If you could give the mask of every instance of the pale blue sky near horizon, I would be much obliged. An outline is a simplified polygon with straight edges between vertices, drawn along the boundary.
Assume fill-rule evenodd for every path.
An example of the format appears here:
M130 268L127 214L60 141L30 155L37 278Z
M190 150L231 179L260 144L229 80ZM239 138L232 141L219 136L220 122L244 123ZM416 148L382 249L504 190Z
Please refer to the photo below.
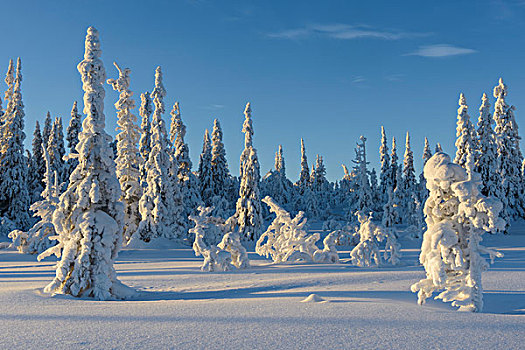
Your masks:
M252 105L255 134L254 143L258 151L262 176L273 167L274 154L279 144L283 145L288 177L295 182L300 169L300 137L305 139L310 167L318 154L323 156L329 180L342 178L341 162L351 167L355 144L361 134L367 137L368 157L372 167L379 168L380 127L384 125L389 138L396 136L399 158L403 156L406 130L410 132L418 174L420 169L424 137L428 137L432 147L439 141L447 153L454 154L456 113L459 92L465 93L471 118L476 122L482 93L488 92L493 106L492 89L501 75L509 88L508 102L516 106L516 116L519 126L525 122L525 1L511 0L422 2L360 1L167 1L20 1L2 3L0 72L5 72L9 58L22 57L23 77L22 91L26 110L26 145L30 145L35 121L43 121L47 111L62 117L66 128L73 100L82 101L81 81L75 66L82 60L86 28L91 24L99 30L107 78L117 77L112 61L131 69L131 85L138 109L140 93L153 89L155 66L162 65L167 92L165 121L169 122L172 104L179 100L194 168L198 165L204 130L212 127L215 116L221 121L230 170L236 175L243 144L242 126L244 105L249 101ZM113 106L118 95L106 84L105 112L108 132L115 136L116 114Z

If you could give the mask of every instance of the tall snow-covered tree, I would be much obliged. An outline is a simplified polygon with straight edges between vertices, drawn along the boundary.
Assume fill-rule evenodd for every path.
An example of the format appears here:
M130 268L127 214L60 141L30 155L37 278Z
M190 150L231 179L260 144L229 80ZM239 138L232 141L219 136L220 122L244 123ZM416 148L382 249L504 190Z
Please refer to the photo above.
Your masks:
M37 202L41 199L41 192L43 191L42 180L39 175L38 170L38 164L35 157L31 153L29 150L26 150L27 177L27 186L28 192L30 196L30 204Z
M176 158L178 166L177 171L177 178L181 191L184 211L183 216L187 218L191 215L196 214L197 208L201 204L199 183L197 178L192 172L192 163L190 159L188 145L184 139L186 132L186 127L181 118L179 105L176 101L170 114L171 114L170 140L174 148L173 155ZM188 220L188 226L190 223L188 218ZM192 237L189 241L193 241Z
M397 180L397 175L399 166L398 161L397 150L396 141L395 137L393 137L392 142L392 146L390 160L391 161L390 166L390 181L392 185L393 190L395 190L396 189L398 185Z
M419 193L418 197L419 203L424 203L428 197L428 190L426 187L426 179L425 181L423 170L422 171L419 177ZM425 143L422 157L423 161L423 168L427 161L432 157L432 153L431 151L429 142L427 138L425 136ZM422 210L423 209L421 204L420 206Z
M78 135L81 131L82 125L81 117L82 119L81 113L78 113L77 101L75 101L72 107L70 120L66 131L66 135L67 145L71 153L77 153L76 148L79 141ZM70 157L66 162L67 174L65 179L67 180L71 174L78 164L78 159L74 157Z
M9 101L11 101L14 90L14 83L15 79L14 74L14 68L13 61L14 60L10 59L5 79L5 82L8 87L4 94L4 100L6 105L6 109L7 109L9 105ZM2 124L4 121L5 117L7 117L5 113L6 112L5 110L2 116Z
M303 138L301 138L301 169L299 177L299 179L296 185L297 185L301 188L307 187L309 183L310 177L310 172L308 164L305 146Z
M287 210L289 210L292 204L293 188L293 184L286 177L285 164L282 146L280 144L277 153L276 151L275 158L274 169L265 175L261 183L261 192L263 197L269 196L273 198L275 202Z
M468 114L468 107L464 96L461 92L459 100L459 105L457 117L456 140L455 144L456 148L456 155L454 161L457 164L464 167L466 162L466 151L467 147L474 150L474 139L475 131L472 123Z
M36 121L35 128L33 135L32 146L32 153L36 167L37 176L43 188L44 185L44 178L46 171L46 166L44 157L43 152L43 142L41 133L40 129L40 125L38 121Z
M199 177L200 191L201 197L204 203L207 207L212 205L213 191L213 178L211 160L212 162L212 148L208 130L207 128L204 135L202 152L200 156L199 166L198 171Z
M117 112L117 131L119 131L116 137L117 142L116 173L121 189L121 195L120 199L123 203L125 213L123 231L124 239L127 243L136 231L141 220L141 216L139 210L139 201L142 195L142 189L140 183L140 171L143 161L139 153L137 145L140 135L140 130L137 124L137 117L130 111L136 107L133 97L133 93L130 89L130 75L131 71L129 68L121 69L116 62L114 63L119 75L117 79L108 79L107 83L111 85L115 91L119 92L119 98L115 104Z
M496 140L493 128L494 124L494 120L491 115L490 110L490 102L485 92L482 97L482 103L479 109L479 115L477 125L477 134L476 151L475 155L476 159L475 170L481 175L482 186L481 193L486 196L492 196L497 193L497 189L500 185L501 181L499 177L498 168L497 149Z
M366 156L366 137L360 136L360 141L355 148L356 158L353 162L355 163L354 171L357 173L357 199L355 207L355 210L365 213L369 213L372 209L372 191L370 186L369 175L367 168L368 163ZM351 212L349 217L353 217L355 212Z
M223 137L223 133L218 119L214 119L214 124L212 132L212 157L211 161L212 173L213 194L216 196L223 196L229 185L230 174L228 168L225 149L222 141Z
M182 215L183 211L180 188L173 176L178 168L176 158L172 158L165 124L162 118L165 108L163 99L166 94L162 81L162 72L160 66L156 68L155 79L155 87L151 95L155 107L151 124L151 151L145 165L147 185L139 202L139 208L142 218L136 234L138 239L148 242L155 238L160 237L175 239L184 237L186 233L185 220Z
M67 174L65 162L63 158L65 154L64 139L62 121L60 117L56 117L52 127L51 133L47 145L47 151L49 155L50 159L50 167L52 172L56 172L58 177L59 185L68 179L66 179Z
M2 215L13 222L16 227L23 230L27 229L30 223L30 217L28 212L30 198L28 190L27 177L27 162L24 152L24 140L26 136L24 132L24 105L22 101L21 84L22 80L21 67L21 61L18 57L15 75L13 82L13 89L9 98L9 102L6 108L3 122L1 126L0 155L0 211Z
M260 195L259 191L260 175L260 168L256 151L253 145L253 136L254 132L252 123L250 103L247 103L244 113L245 117L242 130L245 135L244 149L240 158L240 179L239 198L236 205L236 212L229 220L232 230L239 231L243 239L255 240L261 235L262 217L261 212L262 212Z
M507 92L507 87L500 78L498 85L494 89L494 96L497 100L495 104L494 119L496 123L495 129L497 150L498 168L497 168L501 181L496 195L503 203L503 216L506 220L524 216L524 204L525 196L523 196L523 179L521 173L521 166L524 159L520 149L520 138L517 125L514 114L514 106L509 106L505 99Z
M413 153L411 149L409 132L406 133L406 143L403 166L402 191L399 192L402 196L402 207L404 212L402 217L402 221L410 225L416 226L422 221L418 218L419 212L416 208L418 200L416 196L417 194L417 184L414 166Z
M42 140L43 144L47 146L53 127L53 123L50 112L48 111L45 119L44 126L42 132Z
M382 125L381 130L381 145L379 150L380 156L380 160L381 164L379 180L380 180L379 191L383 195L382 201L384 205L388 200L388 188L390 188L392 192L393 190L392 176L390 174L391 165L390 162L390 157L388 153L388 148L387 139L384 127Z
M463 311L480 312L483 306L481 278L482 272L489 266L480 253L488 254L492 259L500 254L480 246L481 237L484 232L496 232L506 225L498 215L502 207L498 200L481 195L479 191L480 182L479 175L474 172L474 157L470 153L470 147L467 147L467 157L465 169L451 161L449 156L443 153L437 153L425 164L424 173L429 185L430 195L425 205L427 229L424 234L420 257L420 261L425 268L426 278L412 285L411 290L418 293L418 303L423 304L427 298L431 297L434 291L440 291L436 298L447 302L452 301L452 305L458 307Z
M58 237L58 245L49 249L40 255L39 259L54 253L61 258L56 267L56 277L44 290L49 293L68 294L77 297L90 297L98 300L117 299L125 299L135 292L122 284L118 279L113 265L122 244L122 233L124 213L122 204L119 200L121 190L116 176L112 153L109 144L111 138L105 131L104 100L105 92L103 85L105 80L105 69L100 58L101 52L98 31L90 26L87 31L84 59L77 67L82 79L84 94L84 110L85 118L77 147L79 164L71 175L68 187L60 197L59 204L53 215L53 221Z
M148 160L151 149L151 140L150 142L151 134L151 127L150 118L153 112L154 107L151 100L149 91L141 94L141 105L139 111L141 118L141 136L139 142L139 149L140 153L145 163Z

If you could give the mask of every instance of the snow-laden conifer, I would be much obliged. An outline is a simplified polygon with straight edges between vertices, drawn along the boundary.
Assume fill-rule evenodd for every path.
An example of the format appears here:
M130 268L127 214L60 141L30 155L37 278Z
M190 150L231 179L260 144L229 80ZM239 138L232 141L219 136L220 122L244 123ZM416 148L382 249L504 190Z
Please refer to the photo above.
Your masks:
M12 221L16 228L25 230L29 227L30 221L30 217L28 212L30 198L28 190L27 177L27 162L24 149L24 141L26 136L24 132L24 105L22 100L21 85L22 80L21 67L21 61L18 57L12 93L9 97L9 102L6 108L2 125L0 131L1 138L0 143L0 211L3 216Z
M139 209L142 218L136 234L138 239L148 242L157 237L171 238L184 238L186 231L185 220L182 216L183 209L180 188L175 180L177 165L176 158L172 157L166 127L161 115L165 112L163 99L166 94L162 81L162 72L160 66L156 68L155 79L155 87L151 95L155 107L151 124L151 150L145 166L146 178L146 187L139 202Z
M438 143L436 143L435 149L435 153L443 152L443 150L441 145L438 141Z
M51 131L47 145L47 152L50 158L50 165L51 171L57 173L59 185L60 184L65 181L67 175L65 162L63 158L65 154L64 139L63 131L62 122L61 118L56 117L53 123Z
M72 107L69 124L66 131L66 135L67 145L69 149L70 153L77 154L76 147L79 141L78 135L81 131L82 125L81 117L82 119L81 113L78 113L77 101L75 101ZM66 180L70 178L69 177L78 164L78 159L75 157L69 157L66 162L67 173Z
M483 195L492 196L496 194L501 182L498 171L497 147L496 140L493 128L494 122L490 112L490 102L485 92L482 97L482 103L479 109L479 116L477 124L477 145L475 154L476 158L475 169L481 175L482 187L481 191Z
M214 195L213 190L213 184L212 163L211 165L212 157L212 148L208 130L207 128L204 135L202 152L200 156L199 166L198 171L199 176L200 194L203 201L206 206L212 206L212 199Z
M41 193L44 189L42 185L42 178L40 178L38 170L38 165L36 160L29 150L26 150L27 177L27 185L28 191L30 198L30 203L35 203L41 199Z
M356 172L357 176L357 189L356 202L355 209L361 211L366 212L370 212L371 208L372 200L372 190L370 186L369 175L367 168L368 163L366 156L366 139L364 136L360 136L360 142L357 143L355 150L356 158L353 162L355 163L354 171ZM349 214L353 216L353 212Z
M13 242L12 246L22 253L35 254L40 254L56 244L56 240L50 240L56 233L52 220L53 214L57 207L60 193L59 189L58 178L56 172L51 173L49 158L46 148L41 145L41 152L45 159L45 172L44 179L45 187L41 194L41 200L36 202L31 205L30 209L36 214L33 215L41 218L30 230L26 232L19 230L12 231L9 235Z
M254 132L252 123L250 103L247 103L244 113L245 117L242 130L245 135L244 148L240 158L240 180L239 197L237 201L235 214L229 220L232 230L240 233L242 239L253 240L257 239L261 235L262 218L261 211L262 211L259 191L260 175L260 167L256 151L253 145L253 136Z
M379 187L379 191L382 195L382 204L386 203L388 200L388 189L393 187L392 181L392 177L390 175L390 166L391 168L390 160L390 156L388 153L388 148L387 139L384 127L382 125L381 130L381 145L379 150L380 156L380 161L381 165L379 179L380 182Z
M524 159L520 149L520 138L517 125L514 114L514 106L509 106L505 99L507 92L507 87L500 78L498 85L494 89L494 95L497 99L495 104L494 119L496 123L495 132L496 138L498 166L497 170L499 174L501 182L497 189L496 197L502 201L503 205L502 215L506 220L524 216L524 204L525 196L523 196L523 179L521 175L521 166Z
M125 211L123 233L125 242L128 242L131 237L136 231L141 220L141 216L139 210L139 201L142 195L142 189L140 183L140 171L143 161L139 153L137 146L140 135L140 130L137 124L137 117L130 111L136 107L133 98L133 93L130 89L130 76L131 70L128 68L121 69L116 62L114 63L119 75L117 79L108 79L107 83L112 86L115 91L119 92L119 98L115 104L117 112L117 126L116 130L120 132L116 136L117 144L116 173L121 189L121 195L120 200L124 203L124 213Z
M13 61L14 60L10 59L7 72L6 73L5 82L8 88L7 89L4 94L4 101L6 105L6 109L7 109L10 101L11 101L14 90L14 83L15 79L14 74L14 68ZM2 124L4 120L5 119L3 117L2 120ZM4 117L5 117L5 110L3 116Z
M46 166L44 157L43 152L43 142L40 127L39 121L36 121L35 128L33 135L32 146L32 150L33 160L36 166L36 174L42 186L44 186L44 181L43 181L46 171Z
M397 178L398 168L399 168L397 151L396 141L395 137L393 137L392 142L392 146L390 160L390 183L392 184L392 188L395 190L398 184L397 182Z
M444 153L436 153L425 165L424 172L430 194L425 206L427 229L424 235L419 261L425 266L426 278L411 286L412 291L418 293L418 303L423 304L427 298L431 297L434 291L442 291L436 298L447 302L452 301L452 305L466 311L482 311L482 295L481 274L488 266L481 253L489 254L492 259L500 254L480 246L481 237L484 232L496 232L505 226L504 220L498 217L502 206L498 200L483 196L479 191L480 183L479 175L474 172L474 159L468 147L465 168L451 162L450 157Z
M212 141L211 160L213 195L212 203L214 207L214 215L217 216L227 218L233 213L233 207L238 195L238 190L234 187L234 182L229 172L226 156L225 148L222 140L223 138L223 133L218 119L215 119L211 137Z
M461 92L459 100L459 105L457 117L456 140L455 144L456 148L456 155L454 161L457 165L465 166L466 160L467 148L474 149L475 140L473 139L475 132L473 125L468 114L468 107L464 96Z
M422 170L419 176L419 196L418 196L420 203L424 203L428 197L428 191L426 187L426 182L424 176L423 170ZM428 139L425 136L425 143L423 152L422 156L423 162L423 168L426 163L432 156L432 153Z
M409 133L407 131L405 150L403 164L403 174L400 187L397 193L400 203L399 209L401 222L411 225L416 225L417 222L415 214L415 208L414 197L413 195L417 193L417 185L414 166L413 153L411 149Z
M44 122L44 126L42 130L42 141L45 146L47 151L47 147L49 140L50 136L52 132L53 127L53 123L50 112L48 111Z
M310 177L310 172L308 164L305 146L303 138L301 138L301 169L298 182L297 184L302 188L308 186L308 184Z
M103 86L105 79L105 69L100 58L101 52L98 32L94 27L89 27L86 34L84 60L79 63L77 68L82 78L84 94L84 110L85 118L77 147L79 164L71 175L68 187L60 197L59 203L53 215L53 222L57 235L58 245L39 255L39 259L52 254L57 255L60 259L56 267L56 278L43 290L48 293L69 294L76 297L90 297L98 300L123 299L131 296L135 292L122 284L118 279L113 265L122 244L122 233L124 213L122 204L119 200L121 192L115 172L115 168L109 143L112 139L105 131L104 101L105 91Z
M173 145L174 151L174 157L176 157L178 166L177 171L177 180L181 190L184 211L182 215L186 218L190 215L196 212L197 207L201 204L199 182L197 178L192 172L192 163L190 159L188 145L185 141L184 138L186 134L186 127L181 118L179 105L176 101L170 114L171 114L170 140Z
M139 150L142 157L143 157L144 163L148 160L151 149L151 125L150 118L153 112L154 108L149 92L141 93L141 105L139 111L141 118L141 134L139 142Z
M261 191L262 195L272 197L278 204L289 211L291 208L293 197L293 184L286 177L285 164L282 146L280 144L278 150L275 154L274 170L270 171L267 175L265 175L261 183Z

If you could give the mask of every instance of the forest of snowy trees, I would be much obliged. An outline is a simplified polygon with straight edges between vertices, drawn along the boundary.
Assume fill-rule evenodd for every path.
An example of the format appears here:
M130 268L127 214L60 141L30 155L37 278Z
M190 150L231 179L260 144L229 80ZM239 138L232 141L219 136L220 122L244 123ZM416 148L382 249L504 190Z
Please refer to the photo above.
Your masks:
M239 241L257 241L257 250L278 260L296 253L290 242L277 244L272 238L286 226L304 236L306 219L323 222L323 228L334 233L326 237L324 251L313 245L301 250L302 256L313 261L338 261L335 246L356 233L360 236L351 257L361 267L379 259L376 243L385 240L385 259L395 264L398 259L399 248L396 242L396 227L400 227L420 238L430 218L447 209L436 205L440 212L431 211L429 196L434 200L441 195L429 193L429 188L440 187L447 192L448 174L417 173L414 164L414 152L407 131L404 151L394 137L390 143L385 129L381 127L380 165L377 171L367 162L367 139L363 135L357 140L352 168L343 165L344 177L335 183L328 181L322 155L308 163L305 140L301 139L300 175L294 184L286 173L285 154L281 144L276 148L274 169L261 176L256 147L251 103L245 105L243 125L244 148L240 156L239 178L229 171L220 120L215 119L211 130L204 133L202 152L197 163L190 159L181 104L174 101L168 130L162 68L156 67L151 91L141 92L138 112L131 85L132 71L115 63L108 80L102 63L98 32L90 26L87 33L84 59L78 66L84 90L83 113L79 112L80 105L74 100L65 136L62 118L47 113L42 124L36 121L30 150L24 150L25 131L21 60L10 61L5 80L7 86L0 114L0 198L1 235L9 236L20 251L45 256L53 254L60 258L56 278L46 289L76 295L86 295L101 299L125 297L127 290L116 278L112 263L121 247L136 242L148 243L158 239L167 239L191 246L206 259L206 269L246 266L245 253ZM500 79L493 91L493 109L487 94L483 94L477 123L471 121L465 96L460 94L457 122L454 165L465 169L465 173L453 181L466 181L467 174L479 173L480 196L492 197L502 202L489 212L497 216L484 231L503 232L511 221L525 218L525 167L513 106L506 102L508 88ZM116 102L118 132L114 140L105 130L104 97L107 87L120 93ZM422 156L424 166L435 154L445 160L439 143L433 148L426 138ZM433 287L422 283L416 287L422 301ZM233 260L220 258L228 250ZM465 199L458 195L455 206ZM214 231L212 237L205 231Z

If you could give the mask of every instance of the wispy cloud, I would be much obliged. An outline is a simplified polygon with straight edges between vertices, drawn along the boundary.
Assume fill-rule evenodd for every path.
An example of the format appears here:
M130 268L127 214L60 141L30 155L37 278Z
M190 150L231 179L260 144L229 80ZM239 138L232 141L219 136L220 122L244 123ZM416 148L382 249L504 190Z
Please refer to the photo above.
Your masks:
M207 110L219 110L224 108L225 106L221 104L213 104L209 105L200 107Z
M403 74L390 74L392 75L387 75L385 78L385 80L392 82L400 82L404 80L405 75Z
M285 39L300 39L314 37L325 37L343 40L349 40L362 38L366 38L388 40L398 40L407 38L422 37L430 35L430 33L420 33L408 32L375 28L367 25L351 25L335 23L331 24L315 24L299 28L289 29L277 32L267 34L267 37Z
M362 76L355 76L351 81L352 83L357 84L362 83L366 81L366 78Z
M432 57L432 58L453 56L470 54L477 53L477 51L473 49L468 48L464 48L446 44L437 44L435 45L431 45L421 46L415 51L404 55L407 56L411 56Z

